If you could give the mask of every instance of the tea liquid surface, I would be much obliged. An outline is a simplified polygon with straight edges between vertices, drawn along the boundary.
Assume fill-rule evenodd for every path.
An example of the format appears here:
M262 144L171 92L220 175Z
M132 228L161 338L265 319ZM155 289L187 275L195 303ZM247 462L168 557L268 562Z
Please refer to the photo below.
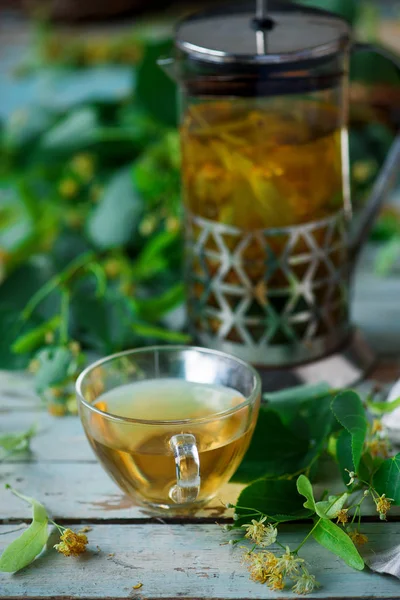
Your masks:
M184 423L150 424L112 420L101 414L91 413L86 428L90 443L106 470L120 487L129 495L138 496L158 505L171 504L170 491L176 483L175 461L169 443L172 436L183 433L192 433L195 437L199 453L201 485L198 501L204 501L212 497L223 482L228 480L237 468L247 448L253 428L249 407L245 406L231 415L218 418L217 414L226 411L244 402L244 397L236 390L226 387L185 381L179 379L169 378L137 382L121 386L99 396L93 405L103 411L116 416L134 419L166 421L170 420L190 420ZM210 421L195 423L189 419L210 418Z

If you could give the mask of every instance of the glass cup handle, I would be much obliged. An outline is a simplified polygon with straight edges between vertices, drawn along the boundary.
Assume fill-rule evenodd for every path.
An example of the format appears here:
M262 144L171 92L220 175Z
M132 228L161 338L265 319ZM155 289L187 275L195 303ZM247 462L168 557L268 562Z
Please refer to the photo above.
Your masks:
M169 444L174 456L176 469L176 477L177 483L171 489L169 494L171 499L178 504L182 504L195 501L198 496L200 488L200 464L198 450L196 444L196 438L191 434L177 434L170 438Z

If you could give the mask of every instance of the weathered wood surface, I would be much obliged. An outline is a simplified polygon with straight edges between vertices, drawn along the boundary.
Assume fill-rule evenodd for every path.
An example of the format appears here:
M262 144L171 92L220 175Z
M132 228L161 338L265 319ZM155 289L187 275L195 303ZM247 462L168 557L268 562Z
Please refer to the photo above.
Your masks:
M87 520L99 522L110 520L119 521L138 522L149 519L149 513L124 495L103 470L97 461L85 437L78 417L56 418L44 413L35 413L32 422L32 413L11 412L1 417L1 430L8 431L26 430L36 421L38 433L31 441L32 450L31 454L21 454L0 464L0 482L6 482L24 493L41 499L55 519L68 520ZM222 487L217 498L195 515L197 519L229 518L233 512L223 509L226 502L235 502L242 488L241 484L229 483ZM10 514L10 492L0 491L0 519L8 520L30 519L30 507L25 503L13 500L12 514ZM332 464L322 463L316 489L318 494L328 487L332 492L340 492L344 484L338 479L332 481ZM363 510L365 515L377 518L375 506L371 503L364 503ZM392 508L391 516L400 516L400 508Z
M241 486L229 484L222 489L218 499L194 516L182 521L164 516L161 521L127 499L103 471L94 456L85 437L78 417L54 418L47 414L33 392L30 375L18 373L0 373L0 432L25 431L35 422L39 431L31 442L32 454L18 456L0 464L0 485L7 482L44 502L53 518L64 523L90 523L93 528L89 535L92 552L80 559L68 559L50 550L32 565L17 575L0 574L0 598L77 598L117 600L124 598L197 598L236 599L277 597L264 586L249 581L246 570L241 564L240 551L234 551L228 546L220 546L226 535L213 522L222 521L230 515L221 502L236 500ZM379 281L372 272L369 253L363 257L364 266L357 278L354 300L354 320L362 325L372 343L386 359L374 373L372 379L389 383L400 374L400 277L391 277ZM313 596L323 598L382 598L400 599L400 584L396 579L371 574L368 570L360 573L347 568L344 563L312 542L304 547L304 555L313 566L313 570L323 587ZM10 492L0 489L0 550L14 538L21 521L30 521L30 507L12 496ZM381 523L369 522L363 525L363 531L369 535L373 549L382 544L394 546L400 543L400 522ZM282 542L296 544L301 540L303 525L284 527ZM328 470L322 470L318 487L335 489L339 482L332 482ZM374 506L365 509L369 519L377 518ZM400 512L393 511L392 517L397 522ZM283 598L294 597L288 592L277 596ZM136 591L132 587L140 582L144 586Z
M26 462L0 464L0 482L8 483L22 492L42 500L55 520L92 520L96 521L111 520L148 520L150 515L146 510L134 505L133 501L124 495L97 463L79 463L67 462L61 463L43 462L33 463ZM243 486L236 484L228 484L220 490L217 499L197 513L197 518L208 518L213 520L225 514L224 503L235 500ZM0 490L0 520L9 520L30 519L31 511L29 506L10 497L10 492Z
M228 536L216 525L189 525L149 524L144 525L94 525L89 534L91 552L80 558L67 558L50 549L32 565L17 575L3 575L0 581L2 598L74 598L118 600L124 598L181 598L200 599L294 598L290 591L276 595L264 585L250 581L246 569L241 563L242 551L222 544ZM400 585L397 579L373 574L367 569L362 572L352 570L340 560L312 541L304 547L303 556L312 565L312 569L322 587L312 596L320 598L382 598L400 599ZM370 537L372 549L390 541L394 546L400 542L400 524L366 524L362 529ZM282 527L281 540L293 548L304 538L304 527ZM0 530L0 551L15 536L14 527L2 526ZM138 591L132 588L139 583L144 584Z

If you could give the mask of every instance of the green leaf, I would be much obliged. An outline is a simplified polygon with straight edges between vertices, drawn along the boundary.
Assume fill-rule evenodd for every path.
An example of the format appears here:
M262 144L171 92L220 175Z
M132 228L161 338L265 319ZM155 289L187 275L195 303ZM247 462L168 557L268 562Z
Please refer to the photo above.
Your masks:
M6 266L9 267L9 263L15 264L20 263L27 258L37 238L35 216L28 201L16 182L12 181L0 182L0 248L8 253L8 257Z
M303 500L297 492L296 482L294 480L274 479L260 479L247 486L241 493L237 501L238 506L254 509L272 517L281 517L276 520L288 520L305 519L310 517L312 512L303 508ZM236 511L241 517L245 518L248 512L238 508Z
M118 286L108 285L105 295L100 297L94 294L92 284L90 288L85 281L75 292L72 301L72 313L75 324L74 337L80 340L92 349L102 354L107 354L119 351L125 348L134 346L135 336L131 328L132 322L136 317L131 300L122 292Z
M343 429L339 434L336 445L336 458L338 462L340 474L345 484L349 483L349 475L347 471L355 471L355 467L353 462L352 445L352 439L351 435L347 430Z
M383 402L375 402L372 400L367 399L366 403L368 409L372 414L381 415L385 414L390 413L399 407L400 407L400 397L390 402L387 401Z
M374 487L380 495L384 494L389 498L393 499L393 504L400 505L400 453L391 458L385 460L374 475L373 478L373 485Z
M314 497L313 492L312 486L309 480L306 476L302 474L298 478L296 484L298 493L302 495L306 498L306 502L302 505L306 508L316 513L316 505Z
M29 450L29 446L31 438L36 434L36 427L32 425L26 432L20 433L11 433L0 435L0 447L5 451L5 455L2 460L8 456L15 453Z
M389 240L379 248L375 260L374 269L377 274L383 276L388 275L395 265L399 262L400 258L400 235L396 233L396 236Z
M380 456L374 456L373 458L369 452L364 452L361 458L359 467L357 475L361 479L367 482L372 484L372 478L375 472L378 470L385 460L385 459Z
M157 320L167 313L183 303L185 298L185 289L183 283L178 283L167 290L162 294L158 296L144 299L136 298L136 304L139 316L145 319Z
M320 8L337 14L344 18L350 23L354 23L358 13L358 9L356 0L300 0L300 4L312 7Z
M298 437L288 428L283 425L280 416L274 411L261 406L256 427L248 450L238 469L232 478L233 481L248 482L266 476L275 477L294 473L302 469L302 462L308 453L310 445L309 441Z
M363 50L351 53L350 68L350 78L354 81L358 81L367 84L378 84L376 83L399 85L399 74L394 64L387 58L378 54L372 50Z
M34 141L47 129L51 126L54 121L54 116L49 110L36 106L27 106L26 108L18 110L9 117L5 122L5 126L3 134L3 139L5 146L14 150L19 149Z
M350 567L357 570L363 570L364 566L364 562L349 536L339 527L331 521L326 519L320 519L312 533L315 540L321 545L342 559Z
M122 169L113 176L106 187L89 217L87 224L87 233L89 238L95 246L103 250L120 247L132 242L136 233L144 211L143 201L135 191L131 176L130 167Z
M49 257L40 257L40 259L32 260L15 270L4 282L1 286L0 301L1 306L19 311L23 310L28 302L38 289L44 285L54 274L53 266ZM44 310L37 310L42 318L48 318L54 316L54 313L50 314L50 311ZM47 308L42 306L41 308Z
M275 409L277 404L286 406L285 407L294 405L297 406L305 401L313 401L317 399L324 398L331 390L329 384L324 382L320 382L316 384L307 384L290 387L283 390L272 392L267 392L263 394L263 400L272 404Z
M352 457L355 472L357 471L360 460L367 431L367 423L364 408L358 394L351 390L347 390L338 394L333 400L331 406L334 414L339 422L351 435Z
M132 268L132 275L136 281L145 281L164 271L168 266L168 252L176 243L180 237L178 232L161 231L153 236L142 249L137 259Z
M133 322L131 326L132 331L136 334L142 337L154 339L171 343L180 343L185 344L191 341L190 335L180 332L174 332L158 326L143 323Z
M75 152L89 146L95 142L98 128L98 120L96 112L93 108L89 107L77 109L69 113L42 136L41 141L41 147L43 150L65 154Z
M75 372L77 366L76 357L68 348L61 346L43 348L35 357L39 364L38 370L35 374L35 389L39 394L44 392L47 388L62 384Z
M171 214L176 215L180 214L181 209L180 194L180 143L179 136L177 131L168 131L159 141L149 146L138 158L133 164L132 175L135 186L146 201L147 205L153 209L167 208Z
M46 334L49 332L53 332L59 328L61 320L60 314L56 316L44 323L30 330L16 339L12 346L12 351L15 353L20 354L33 351L34 350L44 343Z
M32 523L25 531L4 550L0 558L0 571L7 572L16 572L30 564L43 549L48 539L48 517L47 512L43 505L32 498L23 495L13 490L14 494L32 505L33 511Z
M12 352L11 347L20 330L20 324L19 319L20 315L19 311L2 307L0 307L0 326L2 333L0 336L0 369L16 370L23 369L29 365L30 355L17 355Z
M176 84L163 71L157 64L157 59L170 53L172 49L172 42L169 40L165 41L149 40L145 49L144 56L137 69L136 88L136 96L142 107L148 111L156 120L171 126L177 126L177 121Z
M326 519L331 519L336 518L339 512L345 504L349 496L348 492L345 492L338 496L330 496L327 501L320 501L316 503L316 511L319 517Z

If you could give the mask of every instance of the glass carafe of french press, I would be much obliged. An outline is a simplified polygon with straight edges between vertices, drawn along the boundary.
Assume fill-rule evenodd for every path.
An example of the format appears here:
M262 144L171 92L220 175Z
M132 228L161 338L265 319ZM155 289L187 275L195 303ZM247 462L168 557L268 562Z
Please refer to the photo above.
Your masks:
M350 212L347 127L350 34L348 24L327 12L284 2L259 1L213 9L185 19L178 26L175 39L176 55L163 63L164 68L179 83L180 93L183 201L185 210L186 272L189 323L195 339L203 345L232 353L258 366L294 373L300 382L323 378L344 385L358 377L353 367L346 366L348 373L337 377L340 361L351 351L356 354L360 372L371 363L371 355L355 336L349 320L349 298L351 267L349 230ZM307 370L303 364L318 360L327 372ZM337 357L333 365L323 363L326 356Z

